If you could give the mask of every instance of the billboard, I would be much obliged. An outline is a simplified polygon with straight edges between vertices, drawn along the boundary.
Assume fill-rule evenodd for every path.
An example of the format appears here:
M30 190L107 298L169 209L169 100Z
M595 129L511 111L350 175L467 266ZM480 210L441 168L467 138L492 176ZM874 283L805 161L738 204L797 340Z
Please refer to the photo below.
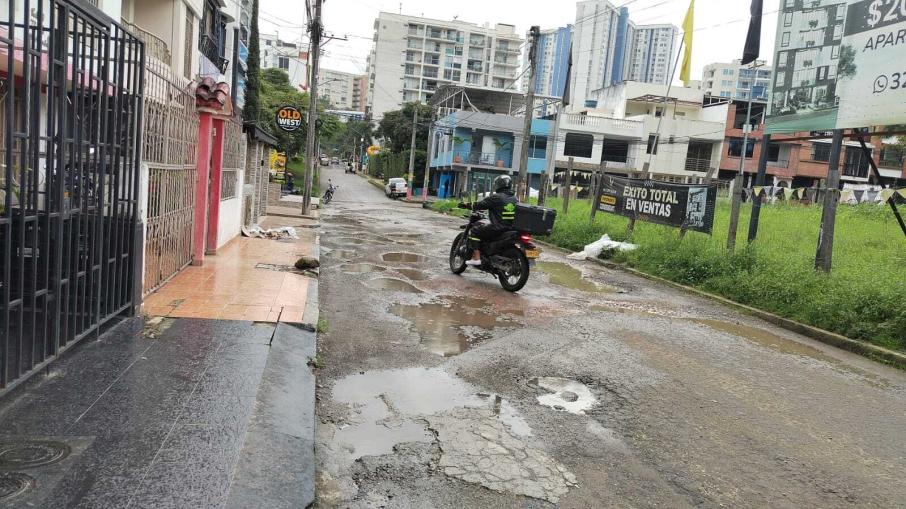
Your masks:
M629 179L603 175L602 190L597 210L616 214L631 218L710 234L713 227L717 188L716 184L695 185L670 183L650 180Z
M775 71L766 129L767 133L814 131L887 125L906 121L906 94L901 90L906 83L906 68L903 64L903 56L906 52L906 0L781 0L775 44Z

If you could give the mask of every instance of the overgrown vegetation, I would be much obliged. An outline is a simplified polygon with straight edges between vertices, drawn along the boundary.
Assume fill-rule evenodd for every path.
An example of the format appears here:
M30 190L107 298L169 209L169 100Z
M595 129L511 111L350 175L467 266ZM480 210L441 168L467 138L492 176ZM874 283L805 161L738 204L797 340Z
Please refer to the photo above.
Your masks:
M599 212L593 225L589 220L589 201L572 201L569 215L558 217L553 234L544 240L576 252L606 233L613 239L638 244L639 248L633 252L604 254L636 269L729 298L735 301L847 336L901 351L906 347L906 241L888 207L874 205L842 206L838 209L832 274L814 272L813 266L821 213L821 206L805 206L783 203L763 207L758 238L751 246L746 243L751 205L743 204L735 254L725 250L729 215L729 201L718 202L713 237L691 231L681 240L676 229L639 221L631 238L627 234L627 218ZM436 211L455 206L455 200L434 204ZM554 198L547 204L560 210L560 202Z

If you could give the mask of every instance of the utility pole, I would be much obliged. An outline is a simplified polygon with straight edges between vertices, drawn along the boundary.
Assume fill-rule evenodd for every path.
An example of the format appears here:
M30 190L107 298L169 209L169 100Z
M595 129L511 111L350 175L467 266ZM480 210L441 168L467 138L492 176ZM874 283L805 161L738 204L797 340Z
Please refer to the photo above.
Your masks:
M310 81L309 113L306 149L306 161L303 204L303 214L308 216L311 212L311 198L313 174L318 163L318 159L315 153L317 145L317 116L319 66L321 46L321 37L323 28L321 18L322 0L313 0L314 4L310 24L309 22L311 64Z
M423 182L423 188L422 199L423 203L427 203L428 199L429 176L432 154L436 146L436 141L431 130L434 128L434 121L436 117L432 107L431 123L428 130L429 136L426 154L426 160L424 177Z
M415 102L413 105L413 119L411 140L409 162L408 171L409 169L407 191L407 200L410 200L412 197L414 178L416 140L418 121L418 111L419 103Z
M827 273L831 273L836 212L839 199L839 182L840 178L839 165L841 157L843 137L843 129L834 130L828 166L827 188L825 193L821 223L815 261L815 269Z
M742 195L743 191L742 187L744 171L749 134L751 130L751 116L752 100L754 85L749 93L746 121L743 127L744 134L741 154L739 168L738 172L734 179L732 187L731 204L731 212L727 243L727 248L731 253L735 248Z
M531 139L531 131L534 108L534 97L537 78L536 74L537 60L537 50L540 33L540 26L532 26L530 30L529 69L529 83L525 98L525 117L523 130L519 164L519 171L517 185L517 198L523 201L527 201L528 197L528 158Z
M761 145L762 149L760 154L755 184L755 188L764 186L766 175L767 159L771 135L769 134L763 134ZM759 226L761 201L760 193L753 193L753 202L748 235L748 242L751 243L756 239Z

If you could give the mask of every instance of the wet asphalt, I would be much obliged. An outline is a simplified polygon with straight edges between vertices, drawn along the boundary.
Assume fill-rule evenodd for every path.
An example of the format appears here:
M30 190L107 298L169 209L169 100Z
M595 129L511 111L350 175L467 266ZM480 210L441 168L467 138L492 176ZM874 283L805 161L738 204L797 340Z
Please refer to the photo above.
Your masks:
M317 507L906 507L906 439L906 374L866 359L829 347L681 291L587 262L568 261L562 253L546 248L526 287L516 295L507 293L488 275L469 270L461 277L448 272L448 248L463 221L387 198L364 179L331 168L324 173L340 186L333 202L322 211L320 305L326 331L319 335L316 448Z

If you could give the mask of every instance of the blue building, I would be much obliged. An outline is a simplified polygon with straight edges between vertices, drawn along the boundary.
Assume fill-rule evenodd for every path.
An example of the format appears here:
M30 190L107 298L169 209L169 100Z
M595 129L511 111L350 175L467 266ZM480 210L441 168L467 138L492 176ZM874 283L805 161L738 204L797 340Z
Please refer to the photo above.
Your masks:
M560 98L563 94L567 79L569 67L569 55L572 38L572 24L554 29L542 30L539 38L537 76L535 92L537 94ZM524 66L529 65L526 61Z

